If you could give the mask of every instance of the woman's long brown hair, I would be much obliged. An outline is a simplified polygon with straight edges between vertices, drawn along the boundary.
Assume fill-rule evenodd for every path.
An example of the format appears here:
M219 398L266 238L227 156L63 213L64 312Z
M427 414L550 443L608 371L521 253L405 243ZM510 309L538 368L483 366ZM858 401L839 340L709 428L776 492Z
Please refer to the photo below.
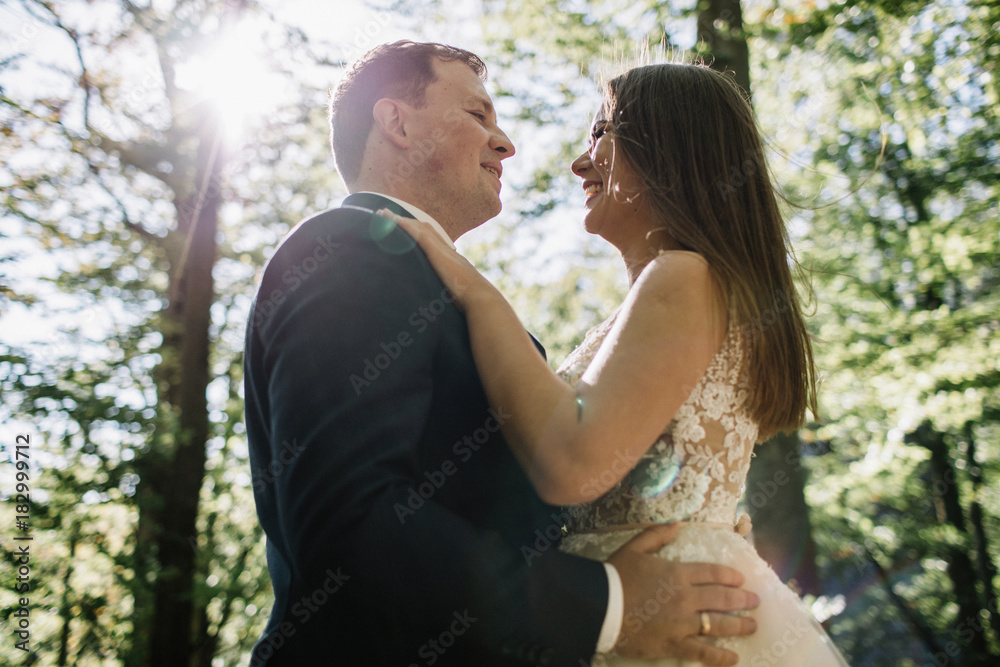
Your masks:
M750 385L749 410L759 425L762 440L779 431L793 430L803 425L807 407L816 415L816 374L812 351L790 265L796 264L767 166L761 136L748 98L730 77L699 64L659 64L637 67L606 82L603 115L621 154L642 178L648 190L650 204L668 233L681 245L705 257L728 296L734 324L742 329Z

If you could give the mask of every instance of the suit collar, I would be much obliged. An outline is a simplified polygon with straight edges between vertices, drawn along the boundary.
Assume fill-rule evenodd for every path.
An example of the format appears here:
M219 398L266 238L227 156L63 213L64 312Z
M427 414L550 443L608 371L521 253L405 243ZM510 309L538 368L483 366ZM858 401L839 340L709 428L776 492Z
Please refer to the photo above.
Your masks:
M417 218L413 214L406 210L406 208L386 196L370 192L360 192L358 193L350 194L342 203L341 207L358 208L369 210L373 213L382 208L386 208L400 216L412 218Z
M341 206L367 210L373 213L382 208L386 208L401 216L427 221L454 247L452 241L436 221L417 207L387 195L365 191L352 194L345 198ZM543 358L547 358L546 351L540 342L529 332L530 337Z
M455 247L451 239L438 222L428 214L419 208L405 201L380 193L364 191L349 195L341 205L345 207L362 208L374 212L381 208L386 208L400 216L413 218L430 224L435 231L453 248Z

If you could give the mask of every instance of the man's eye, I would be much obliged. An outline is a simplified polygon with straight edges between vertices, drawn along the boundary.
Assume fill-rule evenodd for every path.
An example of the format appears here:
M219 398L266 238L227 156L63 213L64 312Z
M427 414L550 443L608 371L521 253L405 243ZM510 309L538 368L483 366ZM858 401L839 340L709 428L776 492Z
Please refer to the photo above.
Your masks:
M487 119L486 118L485 114L478 112L468 112L472 115L481 121L485 121Z

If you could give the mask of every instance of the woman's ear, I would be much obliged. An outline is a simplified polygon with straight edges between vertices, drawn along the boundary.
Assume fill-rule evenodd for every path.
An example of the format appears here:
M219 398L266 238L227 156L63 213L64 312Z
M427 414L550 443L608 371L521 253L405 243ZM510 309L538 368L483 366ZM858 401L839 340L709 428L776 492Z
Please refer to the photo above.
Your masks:
M373 108L373 114L374 124L385 138L401 149L407 149L410 143L404 127L404 118L406 110L400 102L386 97L377 101Z

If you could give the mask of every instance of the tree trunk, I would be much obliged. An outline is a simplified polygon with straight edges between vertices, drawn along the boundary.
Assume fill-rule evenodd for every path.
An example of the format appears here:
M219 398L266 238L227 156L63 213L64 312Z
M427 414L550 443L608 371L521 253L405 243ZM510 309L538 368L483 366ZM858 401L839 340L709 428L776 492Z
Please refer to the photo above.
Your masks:
M61 667L68 665L68 657L71 629L70 625L73 618L70 594L71 590L70 584L73 574L80 529L78 524L73 523L69 539L69 557L64 576L62 581L63 585L62 597L60 607L60 615L62 622L59 644L59 652L56 664Z
M210 310L214 297L212 272L216 257L217 214L220 203L219 181L222 163L219 152L220 140L217 123L207 115L199 135L195 191L174 201L178 218L178 230L183 239L178 260L171 268L170 302L167 316L173 329L179 333L178 348L165 350L164 364L176 363L171 370L177 379L171 407L176 415L175 445L169 460L169 473L162 476L163 484L157 494L165 502L156 547L160 570L155 584L153 622L150 630L148 663L154 667L189 666L193 649L194 612L193 597L196 569L196 553L188 539L196 535L199 498L204 476L209 428L206 391L209 380Z
M768 562L783 581L792 582L800 593L821 594L822 588L816 562L816 546L812 536L809 509L805 499L804 491L807 475L801 464L799 448L800 442L798 434L779 434L757 447L749 472L745 499L753 524L753 537L755 548L764 560Z
M960 637L964 648L963 655L967 664L974 666L996 664L990 660L980 613L984 607L976 589L976 576L973 564L966 550L961 545L947 545L945 549L948 566L947 571L954 587L958 611L956 619L956 635ZM958 481L943 435L932 428L926 421L907 437L909 441L930 450L931 486L939 523L951 525L965 538L962 542L969 543L964 514L959 498ZM971 637L965 637L963 629L971 630Z
M987 608L996 610L1000 602L993 582L999 574L990 554L989 542L984 524L984 512L978 499L982 491L983 480L982 471L976 459L976 442L973 431L973 422L966 422L964 429L967 445L966 455L967 467L973 486L973 500L970 507L970 519L976 540L978 572ZM1000 613L989 614L989 620L995 639L1000 641Z
M736 81L749 95L750 91L748 47L744 30L740 0L710 0L701 3L704 8L698 13L697 30L699 41L704 43L706 52L712 56L708 63L714 69L724 72L729 71L734 73Z
M806 475L799 460L799 439L797 435L780 434L758 447L749 472L746 498L753 523L753 539L759 553L785 581L793 581L802 593L820 594L821 589L816 560L816 546L812 537L808 506L804 494ZM737 83L750 95L749 54L739 0L709 0L703 3L697 19L698 39L704 44L710 66L718 71L732 72Z

